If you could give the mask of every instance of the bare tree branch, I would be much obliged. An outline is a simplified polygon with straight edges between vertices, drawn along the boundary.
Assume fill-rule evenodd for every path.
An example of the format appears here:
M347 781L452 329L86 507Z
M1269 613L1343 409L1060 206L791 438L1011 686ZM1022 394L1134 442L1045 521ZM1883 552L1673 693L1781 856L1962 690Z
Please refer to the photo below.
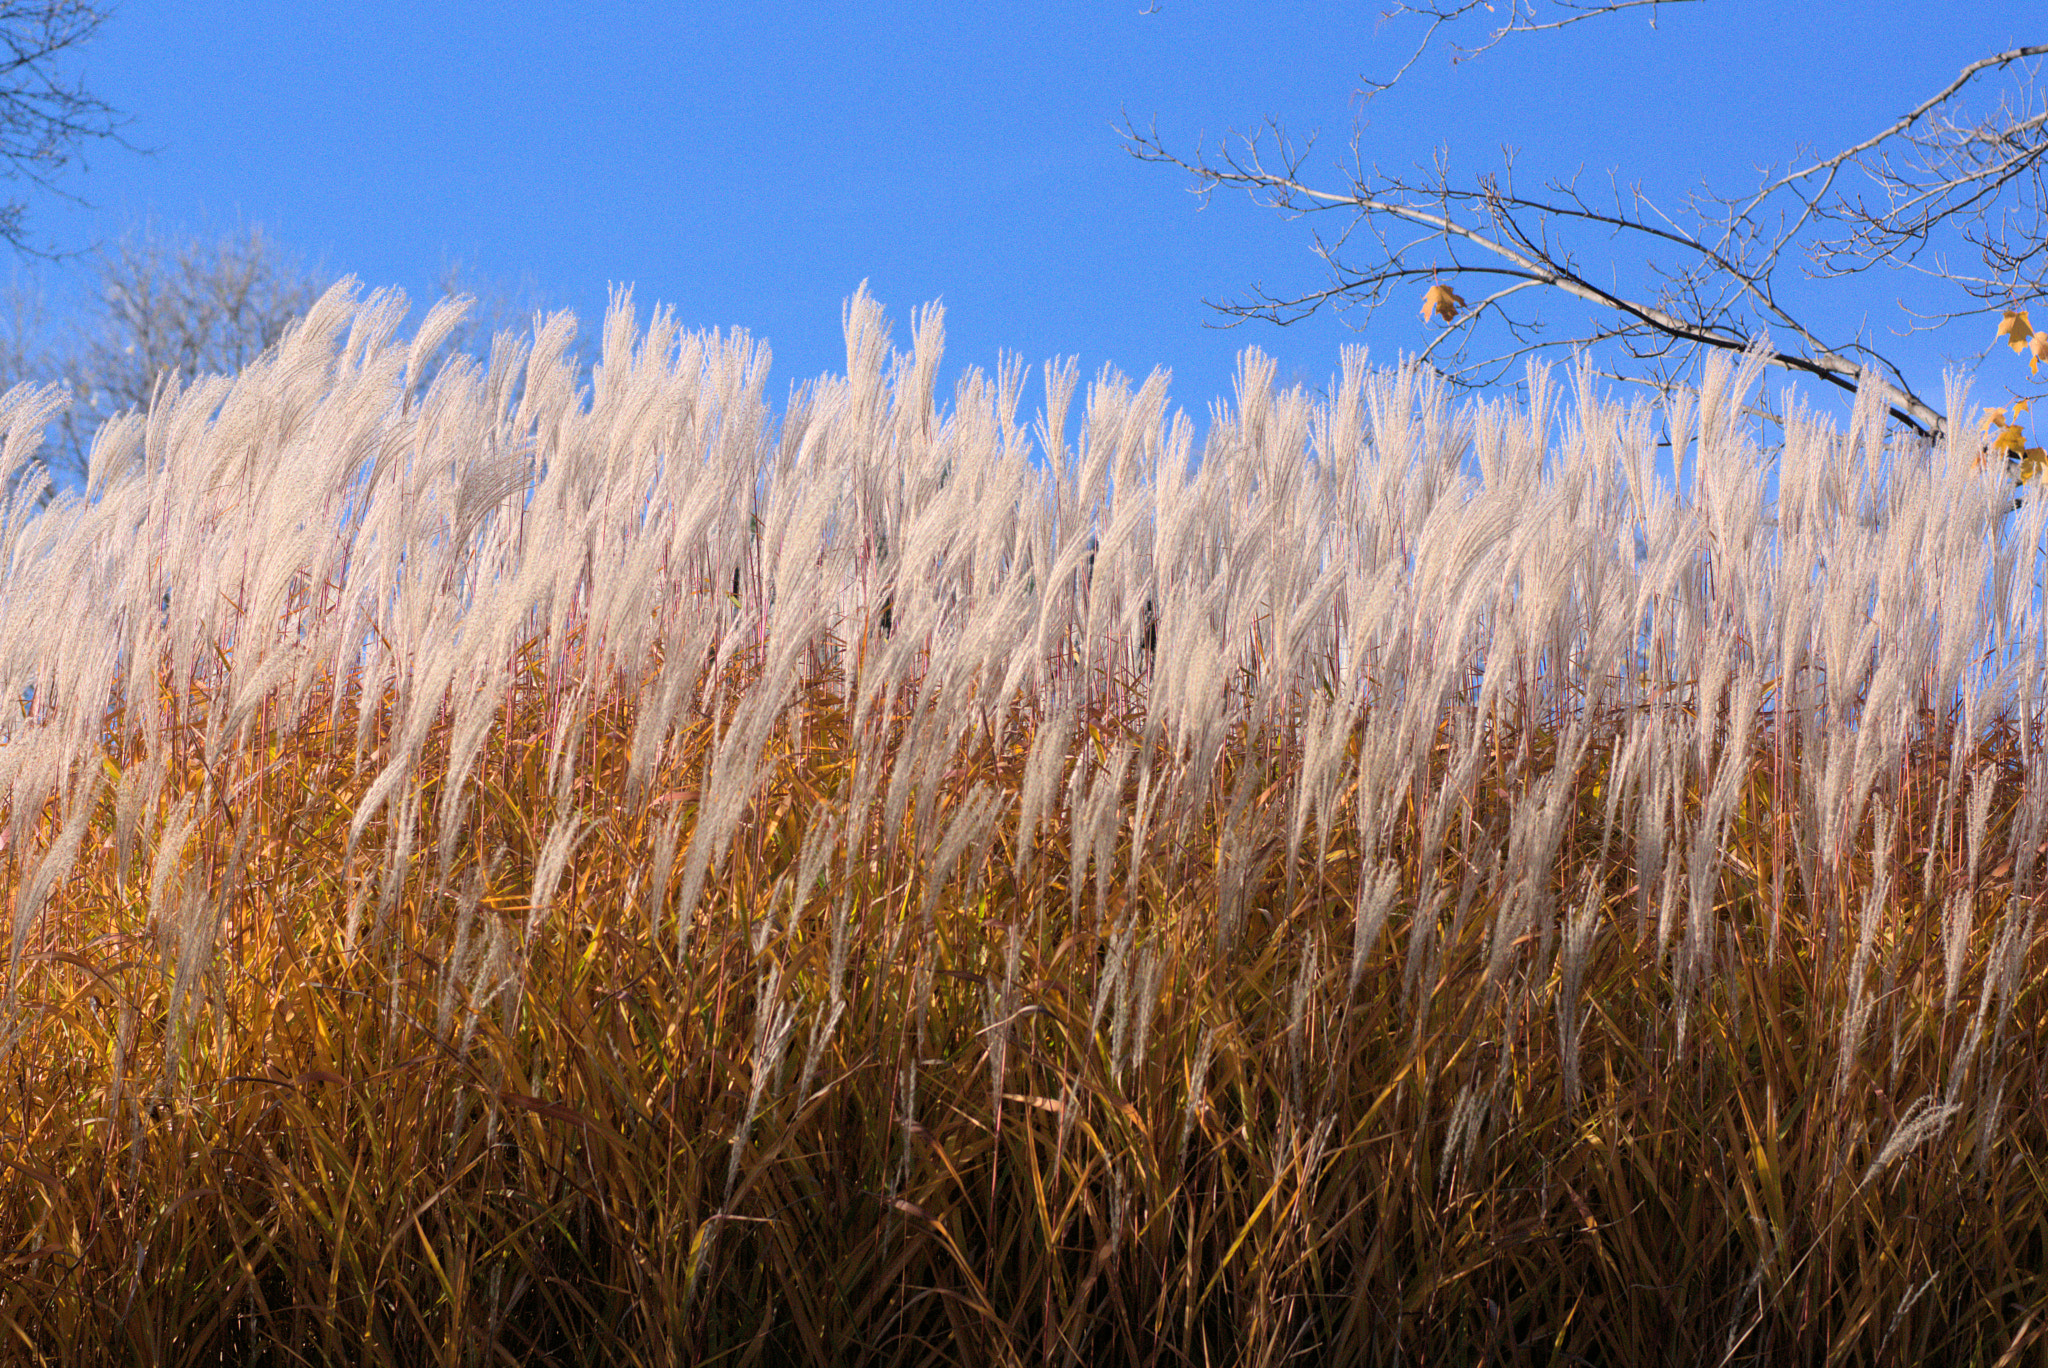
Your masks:
M117 131L129 121L64 72L61 64L95 35L112 10L103 0L0 0L0 178L27 182L38 189L78 202L56 184L57 176L82 157L78 149L87 140L108 139L127 147ZM26 229L26 201L17 199L0 204L0 240L24 255L48 258L57 254L30 245Z
M1925 104L1887 132L1901 145L1897 159L1888 150L1862 167L1883 200L1883 208L1871 209L1861 197L1841 196L1821 212L1825 220L1847 226L1846 234L1811 244L1810 255L1820 276L1846 275L1880 263L1908 267L1941 229L1950 228L1977 250L1990 272L1986 276L1947 275L1978 300L2001 303L2041 296L2048 253L2041 234L2044 222L2043 167L2048 155L2048 107L2040 107L2030 78L2016 108L2010 93L1993 113L1973 123L1946 113L1927 118L1935 102ZM1938 98L1947 99L1977 74L2048 54L2048 45L2019 48L1973 64ZM2015 206L1998 203L2009 189L2019 196ZM1988 226L1996 208L1997 227Z
M2048 53L2048 46L2024 46L1981 59L1880 131L1830 156L1809 155L1782 173L1766 172L1755 192L1731 199L1698 194L1667 214L1637 186L1612 188L1612 203L1589 203L1574 180L1525 194L1515 188L1512 152L1501 171L1456 184L1442 154L1418 175L1395 176L1366 165L1356 131L1338 184L1314 184L1304 170L1312 143L1296 148L1277 124L1185 157L1125 120L1123 134L1134 157L1178 166L1193 176L1197 193L1236 189L1290 217L1336 213L1347 219L1340 232L1313 234L1313 248L1329 270L1322 288L1275 294L1255 284L1247 299L1210 303L1234 325L1256 317L1285 325L1331 306L1361 310L1367 319L1399 290L1469 276L1503 280L1427 346L1422 357L1459 386L1492 382L1505 362L1544 348L1608 346L1633 364L1616 374L1661 385L1705 349L1745 350L1767 336L1770 363L1852 393L1865 382L1881 386L1892 418L1926 437L1944 433L1949 419L1911 387L1901 369L1853 332L1839 332L1797 314L1777 286L1785 253L1797 246L1807 260L1804 279L1823 279L1884 264L1962 282L1981 306L1943 319L2019 306L2048 292L2041 175L2048 158L2048 115L2031 96L1974 121L1958 107L1986 79ZM1509 1L1506 18L1477 46L1452 49L1454 62L1485 52L1513 33L1543 32L1654 4L1654 0ZM1383 17L1425 20L1424 36L1387 81L1365 81L1370 95L1392 88L1447 27L1478 12L1485 0L1398 4ZM1552 336L1539 315L1511 313L1538 287L1593 307L1588 327ZM1954 235L1984 258L1982 273L1951 275L1936 234ZM1868 176L1883 198L1875 208L1836 189L1844 171ZM1499 328L1514 345L1482 361L1465 355L1477 335ZM2016 194L2030 213L1989 223L1992 212ZM1592 267L1580 259L1597 241L1601 253ZM1915 260L1931 247L1935 269Z
M1551 0L1565 17L1538 23L1533 0L1510 0L1508 19L1483 42L1470 48L1453 46L1453 64L1481 55L1511 34L1562 29L1601 15L1646 7L1651 10L1650 26L1654 28L1659 7L1665 4L1703 3L1703 0L1604 0L1584 5L1573 0ZM1368 99L1394 87L1430 46L1439 30L1481 9L1493 14L1497 7L1488 0L1461 0L1452 5L1400 3L1380 15L1380 26L1403 17L1426 17L1430 22L1421 40L1393 76L1383 81L1361 76L1361 82Z

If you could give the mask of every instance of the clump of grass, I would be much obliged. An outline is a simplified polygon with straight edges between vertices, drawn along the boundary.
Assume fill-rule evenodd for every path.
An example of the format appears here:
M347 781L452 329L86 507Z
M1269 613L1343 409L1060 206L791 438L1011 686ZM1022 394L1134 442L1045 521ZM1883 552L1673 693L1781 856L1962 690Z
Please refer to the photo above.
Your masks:
M1449 407L1414 371L1372 374L1353 352L1330 402L1278 393L1256 352L1192 470L1192 430L1153 380L1092 386L1076 452L1062 444L1076 374L1054 366L1032 461L1013 367L934 404L940 316L925 311L903 356L864 293L847 307L848 371L769 413L763 351L615 306L588 391L565 361L566 318L480 367L413 374L454 314L394 341L403 301L348 288L243 377L202 382L100 437L90 499L1 522L0 685L36 700L0 750L12 916L0 1096L0 1330L21 1362L1577 1363L2014 1362L2042 1343L2044 1025L2036 953L2048 791L2037 765L2039 607L2027 591L2040 524L1958 451L1883 453L1874 399L1845 435L1794 423L1773 508L1734 415L1756 371L1719 369L1662 415L1698 472L1682 490L1654 478L1651 413L1582 401L1556 446L1540 373L1535 413ZM49 397L15 391L4 465L26 461Z

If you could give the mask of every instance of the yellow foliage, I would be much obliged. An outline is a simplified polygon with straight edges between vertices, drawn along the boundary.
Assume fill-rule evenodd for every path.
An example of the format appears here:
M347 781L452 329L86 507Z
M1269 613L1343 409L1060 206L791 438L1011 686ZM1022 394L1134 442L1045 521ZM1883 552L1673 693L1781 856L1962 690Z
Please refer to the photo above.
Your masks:
M1997 330L1997 336L2006 338L2015 352L2025 351L2034 330L2027 312L2023 310L2006 310Z
M1988 431L1994 426L2004 426L2017 419L2017 415L2028 410L2032 400L2019 400L2012 406L2010 419L2005 408L1994 408L1986 410L1980 425L1980 430Z
M1464 307L1465 303L1448 285L1439 283L1429 288L1425 293L1422 316L1425 320L1433 313L1439 313L1446 323L1454 319L1458 310Z
M1978 464L1993 454L2001 453L2018 465L2017 479L2022 484L2029 483L2038 475L2048 471L2048 449L2027 446L2019 419L2031 406L2031 399L2020 399L2010 406L1985 409L1981 417L1980 430L1988 433L1995 432ZM2006 340L2015 352L2027 356L2032 374L2038 377L2041 362L2048 359L2048 332L2035 330L2025 310L2006 310L1995 335Z

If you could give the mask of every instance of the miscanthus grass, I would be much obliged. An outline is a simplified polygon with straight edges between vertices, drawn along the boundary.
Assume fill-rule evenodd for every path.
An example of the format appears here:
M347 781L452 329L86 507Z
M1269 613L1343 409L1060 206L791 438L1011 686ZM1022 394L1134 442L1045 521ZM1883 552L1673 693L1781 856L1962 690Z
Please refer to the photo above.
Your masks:
M0 697L25 699L0 746L7 940L0 1020L0 1360L33 1364L2022 1363L2048 1354L2048 1164L2040 918L2048 821L2036 552L2044 519L1962 447L1885 450L1875 394L1843 431L1794 415L1775 496L1739 416L1756 357L1654 407L1619 409L1533 374L1532 405L1453 408L1415 371L1372 372L1351 352L1328 400L1282 391L1255 352L1199 452L1161 377L1091 384L1069 449L1075 370L1051 366L1040 421L1019 423L1020 366L934 396L941 318L925 310L903 355L865 293L846 308L848 369L770 410L764 347L613 308L588 385L565 359L570 319L423 377L450 310L400 339L403 300L344 286L244 374L172 388L98 437L87 492L31 514L32 483L0 519ZM56 396L17 389L0 402L8 477L28 463Z

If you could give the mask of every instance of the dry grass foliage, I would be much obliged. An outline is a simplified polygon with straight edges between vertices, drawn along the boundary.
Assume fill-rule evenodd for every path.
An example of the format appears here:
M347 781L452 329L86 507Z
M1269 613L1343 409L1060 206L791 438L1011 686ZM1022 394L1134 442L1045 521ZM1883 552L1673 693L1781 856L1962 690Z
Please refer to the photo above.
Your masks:
M342 286L246 373L194 383L99 437L90 492L30 517L28 488L1 522L0 687L33 693L0 749L11 923L0 1062L0 1358L31 1364L551 1364L2008 1363L2043 1352L2048 1213L2039 941L2048 782L2035 756L2044 662L2032 564L2044 520L1961 448L1885 453L1874 395L1846 434L1794 421L1775 503L1736 416L1758 358L1657 410L1556 403L1450 411L1414 372L1373 373L1352 353L1329 402L1278 392L1256 352L1191 473L1192 432L1157 376L1136 390L1106 372L1065 449L1074 370L1053 366L1036 435L1018 426L1015 366L934 402L940 317L926 310L902 356L865 293L847 306L848 375L803 389L778 421L763 400L766 350L614 306L588 390L563 358L570 322L421 378L453 309L398 340L404 301ZM51 399L9 394L4 472L27 462ZM1693 471L1678 487L1654 477L1660 428Z

